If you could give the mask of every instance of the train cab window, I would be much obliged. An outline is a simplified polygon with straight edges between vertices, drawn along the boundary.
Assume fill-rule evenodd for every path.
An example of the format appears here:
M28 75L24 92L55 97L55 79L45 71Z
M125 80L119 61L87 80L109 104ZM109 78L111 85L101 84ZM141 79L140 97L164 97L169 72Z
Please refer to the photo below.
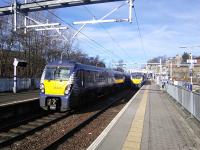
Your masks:
M139 79L143 78L143 74L141 73L132 73L131 76L132 80L133 78L138 79Z
M120 79L124 79L126 78L122 75L120 74L116 74L114 75L115 79L120 80Z
M68 80L69 76L70 70L64 69L65 68L57 70L55 74L55 78L58 79Z
M49 67L45 69L45 79L48 80L69 80L70 72L70 68L62 67Z

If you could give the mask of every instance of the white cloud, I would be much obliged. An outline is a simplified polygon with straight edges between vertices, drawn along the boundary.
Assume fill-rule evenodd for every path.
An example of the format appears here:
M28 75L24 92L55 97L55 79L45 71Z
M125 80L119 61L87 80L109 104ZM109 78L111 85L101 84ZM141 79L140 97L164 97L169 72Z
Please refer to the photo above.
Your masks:
M172 1L160 0L141 0L139 1L135 1L135 6L137 13L139 23L143 39L143 44L146 51L147 58L154 57L161 55L165 55L172 56L178 53L180 54L185 50L181 50L177 47L184 45L200 45L200 8L200 3L196 0L192 1L184 0L176 0ZM123 23L116 23L104 24L105 28L108 30L112 37L116 40L118 44L112 41L108 34L98 25L91 25L86 27L83 32L96 41L117 55L118 55L127 61L137 60L144 60L145 56L141 45L141 41L138 34L135 18L133 14L133 24ZM81 40L80 45L91 55L99 55L107 59L114 60L118 60L114 56L93 43L86 40ZM104 15L115 7L119 5L119 3L106 3L104 4L87 6L87 8L95 14L99 18ZM82 7L76 7L72 13L70 8L69 17L71 18L79 20L91 19L91 15ZM126 6L117 12L110 17L127 17L128 10ZM83 37L79 35L79 38L82 39ZM122 50L118 45L123 48ZM68 12L67 10L66 16ZM73 13L75 14L73 17ZM88 14L85 16L83 15Z

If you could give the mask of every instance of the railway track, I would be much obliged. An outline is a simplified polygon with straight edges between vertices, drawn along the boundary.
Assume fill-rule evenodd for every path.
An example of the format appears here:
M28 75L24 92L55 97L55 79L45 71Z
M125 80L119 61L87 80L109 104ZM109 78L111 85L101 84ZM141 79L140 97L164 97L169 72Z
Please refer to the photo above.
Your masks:
M41 111L43 112L40 112L37 114L30 116L32 117L28 116L30 117L25 116L19 117L15 119L13 118L6 118L8 119L12 119L10 120L7 122L7 121L2 124L1 123L0 129L0 133L2 132L6 132L11 129L14 128L15 128L23 124L27 124L27 123L35 120L44 116L46 116L50 114L51 114L51 112L47 112Z
M3 130L0 129L0 148L5 147L9 149L53 149L57 148L60 144L64 143L66 140L74 137L73 135L77 133L92 121L104 112L113 105L119 100L127 96L127 92L119 92L121 93L100 98L98 103L94 102L92 105L88 105L85 107L76 110L76 111L64 113L55 113L40 117L30 121L26 121L22 122L17 125L13 125ZM39 143L38 141L44 141Z
M56 122L71 115L73 113L69 112L65 112L67 113L48 113L40 114L40 115L16 122L0 128L0 148L6 147L7 146L18 140L25 138L25 137L34 133L46 127L47 127Z
M78 132L88 124L104 112L108 109L118 101L119 101L119 100L124 98L124 96L123 96L113 99L113 101L100 110L94 113L88 117L87 117L73 128L71 129L67 132L61 137L43 149L47 150L52 149L52 150L56 149L62 144L66 141L76 133Z

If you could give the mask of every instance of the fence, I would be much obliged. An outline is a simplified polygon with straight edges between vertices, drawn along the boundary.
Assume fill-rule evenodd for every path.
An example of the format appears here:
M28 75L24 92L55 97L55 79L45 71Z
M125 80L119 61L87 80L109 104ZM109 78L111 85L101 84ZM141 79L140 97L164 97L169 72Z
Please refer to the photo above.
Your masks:
M195 117L200 121L200 94L193 92L190 91L179 86L178 86L171 84L166 84L165 88L168 94L170 95L178 102Z
M39 88L40 84L40 79L33 79L27 78L19 79L18 77L17 82L17 90L33 89L35 89ZM0 92L5 92L12 91L13 89L13 79L5 78L4 79L0 79Z

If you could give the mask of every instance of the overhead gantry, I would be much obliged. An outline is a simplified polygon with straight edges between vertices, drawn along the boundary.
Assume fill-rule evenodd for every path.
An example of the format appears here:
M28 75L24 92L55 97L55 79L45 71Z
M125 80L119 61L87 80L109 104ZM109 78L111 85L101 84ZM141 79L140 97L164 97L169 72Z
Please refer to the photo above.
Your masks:
M26 3L21 4L16 2L16 4L14 3L10 6L0 7L0 15L9 15L14 14L14 13L16 9L21 12L25 13L44 10L50 9L54 9L67 7L78 6L92 4L105 3L109 2L126 1L124 0L49 0L47 1L42 1Z

